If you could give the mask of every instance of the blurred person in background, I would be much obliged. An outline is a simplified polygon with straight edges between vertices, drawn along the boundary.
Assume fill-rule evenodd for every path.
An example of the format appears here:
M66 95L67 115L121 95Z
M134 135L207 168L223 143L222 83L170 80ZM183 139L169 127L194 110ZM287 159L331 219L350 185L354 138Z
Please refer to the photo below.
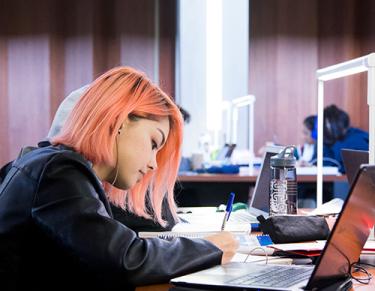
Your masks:
M350 117L346 112L334 105L332 105L325 107L324 112L323 142L323 166L338 166L340 173L345 173L341 152L342 149L364 150L369 150L369 133L359 128L352 127L350 123ZM316 164L317 153L315 148L314 154L311 163Z

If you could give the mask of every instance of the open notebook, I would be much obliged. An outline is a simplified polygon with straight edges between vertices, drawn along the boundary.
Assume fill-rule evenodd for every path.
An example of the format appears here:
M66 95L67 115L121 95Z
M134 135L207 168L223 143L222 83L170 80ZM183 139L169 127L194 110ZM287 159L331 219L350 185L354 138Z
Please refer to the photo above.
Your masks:
M272 242L268 236L261 236L251 235L247 232L235 231L233 234L239 242L239 248L236 252L247 254L252 253L257 248L271 244ZM203 238L215 234L219 233L219 231L188 231L182 232L168 231L166 232L140 232L138 237L145 238L149 238L158 237L164 239L170 240L177 237L182 237L192 239ZM267 250L262 250L259 252L270 254L274 251L268 248Z

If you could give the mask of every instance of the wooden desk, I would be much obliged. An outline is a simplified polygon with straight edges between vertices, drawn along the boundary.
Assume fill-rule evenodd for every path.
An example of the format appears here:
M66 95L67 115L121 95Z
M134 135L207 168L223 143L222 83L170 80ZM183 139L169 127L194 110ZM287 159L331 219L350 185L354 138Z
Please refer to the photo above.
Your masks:
M355 281L353 281L353 286L350 290L366 291L375 290L375 268L373 267L367 267L368 271L372 274L373 278L372 279L368 285L361 284ZM159 285L154 285L139 287L136 288L137 291L167 291L172 286L169 284L157 284Z
M248 203L251 194L255 184L259 170L254 170L251 174L247 173L233 174L188 174L180 175L178 178L175 189L175 195L177 202L180 207L210 206L215 205L219 205L227 200L228 193L232 192L236 192L236 202ZM299 185L305 189L313 189L309 192L316 192L316 175L298 175L297 180ZM327 188L333 188L333 182L344 181L346 182L346 175L323 175L324 187L330 195L333 192ZM325 196L323 196L329 200L333 198Z
M367 285L361 284L353 280L353 287L349 290L355 290L366 291L375 290L375 278L374 280L375 274L375 268L373 267L366 269L371 273L372 277L372 278L369 284Z
M217 182L221 183L230 182L243 182L248 183L250 182L255 183L259 172L258 170L254 170L253 174L241 174L243 173L235 174L187 174L179 175L178 180L180 182ZM346 181L346 175L323 175L323 181L327 182ZM297 179L299 183L305 183L316 182L316 175L298 175Z

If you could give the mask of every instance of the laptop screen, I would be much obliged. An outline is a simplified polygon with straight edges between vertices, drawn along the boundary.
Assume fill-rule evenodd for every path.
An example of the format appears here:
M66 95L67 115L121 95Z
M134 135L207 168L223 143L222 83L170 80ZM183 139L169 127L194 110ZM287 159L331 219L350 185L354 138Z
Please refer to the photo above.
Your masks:
M367 164L369 161L369 155L368 151L355 150L347 149L342 149L341 152L345 170L346 172L347 178L350 185L352 184L356 174L357 173L359 169L361 164Z
M374 182L375 178L375 166L366 166L361 168L351 188L350 193L343 207L343 209L333 229L329 239L311 278L308 286L315 286L320 282L332 278L346 275L350 270L350 265L358 260L362 249L370 233L370 229L374 226L375 216L375 200L374 198L375 186Z
M270 177L271 173L270 164L270 158L280 152L283 147L269 147L266 151L257 180L255 186L252 197L251 198L250 207L249 211L253 214L258 215L262 214L268 216L269 210L269 197Z

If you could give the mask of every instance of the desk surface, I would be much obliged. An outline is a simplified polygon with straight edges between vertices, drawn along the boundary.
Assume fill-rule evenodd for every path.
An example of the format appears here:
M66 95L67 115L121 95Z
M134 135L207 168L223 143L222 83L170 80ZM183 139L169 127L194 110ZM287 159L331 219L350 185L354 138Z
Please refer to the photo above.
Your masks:
M254 170L252 174L247 173L231 174L182 174L178 176L178 181L183 182L249 182L255 183L259 172L258 170ZM346 176L344 175L324 175L323 178L324 182L347 181ZM298 175L297 180L299 182L316 182L316 175Z
M355 281L353 281L353 287L349 290L353 290L366 291L375 290L375 278L374 280L375 274L375 269L374 267L370 267L369 266L368 271L372 274L373 278L368 285L361 284ZM159 285L154 285L139 287L136 288L137 291L164 291L168 290L172 286L169 284L157 284Z

